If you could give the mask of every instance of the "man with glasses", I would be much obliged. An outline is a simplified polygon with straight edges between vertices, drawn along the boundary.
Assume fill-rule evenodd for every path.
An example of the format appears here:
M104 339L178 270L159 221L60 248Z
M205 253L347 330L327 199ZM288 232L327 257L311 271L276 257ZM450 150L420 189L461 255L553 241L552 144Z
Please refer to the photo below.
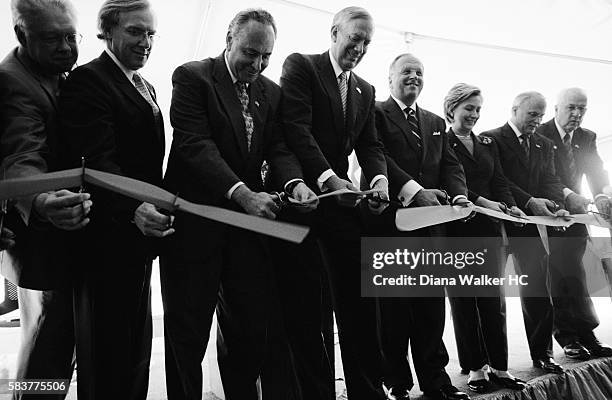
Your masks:
M573 224L564 232L552 232L550 241L551 251L550 257L551 287L554 315L554 335L567 357L584 360L593 357L606 357L612 355L612 348L598 341L593 331L600 323L587 289L583 258L586 248L588 232L584 224ZM597 150L595 133L580 126L587 109L587 97L585 91L579 88L569 88L561 91L555 106L555 117L538 128L538 132L555 143L554 152L555 171L564 186L565 207L572 214L585 213L590 200L580 195L583 175L587 178L596 205L599 211L609 215L612 190L609 185L609 179Z
M174 233L170 217L161 213L153 205L92 187L97 203L91 214L91 224L75 239L78 258L84 262L74 269L76 346L78 370L78 399L145 399L147 395L152 332L150 300L150 281L152 261L160 244L154 240ZM153 46L156 24L149 0L107 0L102 5L98 15L99 38L105 41L106 49L99 57L73 71L67 81L60 97L61 136L66 167L78 166L82 157L90 168L133 178L161 186L164 151L164 132L161 112L156 100L154 89L138 72L147 62Z
M74 193L68 190L58 190L22 198L8 204L4 224L15 234L8 236L15 245L0 257L3 261L2 273L18 285L22 338L18 355L16 379L70 379L73 371L74 342L70 278L66 269L67 260L55 257L58 232L54 229L77 230L88 224L88 214L91 204L88 193ZM25 177L42 173L57 167L58 152L57 139L57 96L67 72L71 70L77 59L80 35L76 33L76 15L72 4L67 0L49 1L13 0L11 4L15 33L20 46L10 52L0 65L0 179ZM32 395L15 394L15 398L27 398ZM65 395L52 395L48 398L63 398Z
M287 142L302 164L308 185L322 192L344 189L356 191L348 176L348 158L354 149L367 181L366 186L377 190L376 197L388 199L387 170L382 145L377 138L374 118L375 88L353 72L366 53L374 32L374 21L366 9L348 6L334 16L330 32L331 49L317 55L292 54L285 60L280 82L283 92L283 120ZM283 258L292 265L279 277L283 306L285 310L287 333L297 361L299 377L307 399L328 399L333 396L333 372L321 336L321 311L321 291L326 282L321 282L321 264L317 259L317 239L321 242L327 256L337 324L348 396L351 400L366 399L383 399L381 350L378 342L376 300L360 296L360 235L363 229L356 203L357 196L323 200L312 216L313 232L303 245L286 248ZM371 201L370 208L379 215L387 204Z

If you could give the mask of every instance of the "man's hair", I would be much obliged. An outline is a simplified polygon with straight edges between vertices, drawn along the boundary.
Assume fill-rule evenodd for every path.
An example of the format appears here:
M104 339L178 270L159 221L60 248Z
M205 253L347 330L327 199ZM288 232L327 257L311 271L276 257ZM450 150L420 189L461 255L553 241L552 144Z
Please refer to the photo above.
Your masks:
M512 105L512 109L518 108L526 101L533 98L539 98L545 103L546 101L544 96L540 93L536 91L527 91L529 92L524 92L517 95L514 100Z
M11 0L11 7L13 22L14 26L18 26L22 29L27 29L36 25L40 19L43 12L53 7L54 7L66 13L70 13L73 17L77 16L75 10L72 4L69 0Z
M271 14L267 11L263 9L259 9L249 8L241 11L237 13L231 21L228 27L227 35L233 38L237 35L241 28L251 20L256 21L265 25L271 26L273 29L275 37L277 33L276 25L274 19Z
M481 91L478 87L464 83L458 83L451 88L447 94L444 99L444 108L445 118L449 123L453 123L453 117L452 113L457 107L457 106L471 97L481 95Z
M362 19L366 20L373 21L371 14L364 8L354 6L350 6L343 9L338 12L334 16L332 23L332 28L337 27L344 25L352 20L358 19Z
M563 102L569 94L578 94L583 96L587 99L587 95L585 90L581 88L575 87L571 87L573 88L566 88L562 90L558 93L557 100L556 104L557 106Z
M147 0L106 0L102 5L98 13L98 26L99 32L96 37L100 39L105 39L105 33L108 33L113 27L118 26L120 14L124 12L136 11L137 10L150 9L150 2Z
M405 57L409 57L414 60L418 62L423 66L422 62L415 56L411 53L402 53L395 57L391 63L389 67L389 75L391 75L391 73L397 62L401 59Z

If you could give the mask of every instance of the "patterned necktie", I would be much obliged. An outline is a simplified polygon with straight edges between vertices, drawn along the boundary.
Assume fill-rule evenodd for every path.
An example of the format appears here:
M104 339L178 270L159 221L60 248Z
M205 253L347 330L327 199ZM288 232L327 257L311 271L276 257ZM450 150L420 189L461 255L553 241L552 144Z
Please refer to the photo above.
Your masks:
M132 77L135 87L142 96L147 102L151 106L156 123L159 123L160 115L160 110L156 103L154 102L152 97L142 78L138 73L134 73L133 78Z
M338 82L340 94L342 102L343 115L345 120L346 120L347 97L348 89L348 79L346 71L343 71L338 77Z
M415 137L418 145L420 147L422 147L422 141L420 129L418 123L415 112L413 109L409 107L405 109L406 117L409 124L410 129L412 133Z
M254 125L253 118L250 111L249 106L249 96L247 90L247 84L243 82L238 82L238 80L235 84L236 91L242 107L242 113L245 124L245 130L247 142L247 147L249 151L251 146L252 136L254 129Z
M570 173L571 182L570 187L574 183L576 175L576 166L571 141L571 137L569 133L566 133L563 138L563 143L567 153L568 161L568 169Z
M518 137L521 139L521 148L522 146L524 152L527 159L529 159L530 153L529 140L529 136L524 134L523 134Z

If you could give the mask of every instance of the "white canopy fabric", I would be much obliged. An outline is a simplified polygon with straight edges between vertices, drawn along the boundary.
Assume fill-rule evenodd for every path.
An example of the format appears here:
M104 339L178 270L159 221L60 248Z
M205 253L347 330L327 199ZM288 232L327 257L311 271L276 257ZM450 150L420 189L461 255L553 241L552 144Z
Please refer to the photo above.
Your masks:
M278 36L271 62L265 74L273 80L278 80L285 57L292 52L319 53L329 48L329 32L333 14L342 8L351 5L363 6L372 13L377 27L372 44L356 72L376 86L378 101L388 97L388 64L398 54L409 50L423 61L425 68L425 85L418 102L420 106L442 115L442 100L450 87L459 81L474 84L482 88L485 101L480 120L475 128L478 132L501 125L508 119L513 98L521 91L534 90L542 92L549 102L545 119L553 118L556 94L564 87L577 86L585 88L589 96L589 103L583 126L595 131L599 138L600 153L612 170L612 125L609 120L612 100L612 47L607 43L612 36L612 1L608 0L487 0L426 0L364 0L352 2L344 0L297 1L277 0L174 0L150 0L157 15L160 39L156 42L150 60L142 72L156 87L160 104L166 118L168 142L172 132L167 116L171 97L171 74L177 66L190 60L218 55L223 51L228 22L238 10L250 7L263 7L274 15L278 28ZM96 38L96 15L102 0L75 0L81 31L84 36L79 63L84 63L101 53L104 44ZM0 40L0 52L5 55L15 44L7 1L0 22L0 30L5 33Z

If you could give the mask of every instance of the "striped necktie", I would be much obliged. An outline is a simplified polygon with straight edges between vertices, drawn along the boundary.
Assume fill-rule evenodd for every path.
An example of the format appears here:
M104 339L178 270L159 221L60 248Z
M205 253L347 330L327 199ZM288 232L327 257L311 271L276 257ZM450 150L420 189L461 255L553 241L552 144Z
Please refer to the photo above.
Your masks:
M415 137L418 145L420 147L422 147L422 139L420 130L417 118L416 117L415 111L411 108L410 109L409 107L404 110L406 115L407 120L409 124L410 129L412 133Z
M342 102L343 116L346 121L347 104L348 82L347 72L343 71L338 77L338 82L340 94Z
M160 117L160 110L159 108L153 99L151 95L142 78L138 73L134 73L133 78L132 77L135 87L138 91L151 107L156 123L159 123Z
M242 113L245 124L245 131L247 142L247 149L250 151L251 144L254 127L253 117L252 116L249 107L249 96L247 90L247 84L244 82L238 82L238 80L235 84L236 91L242 107Z

